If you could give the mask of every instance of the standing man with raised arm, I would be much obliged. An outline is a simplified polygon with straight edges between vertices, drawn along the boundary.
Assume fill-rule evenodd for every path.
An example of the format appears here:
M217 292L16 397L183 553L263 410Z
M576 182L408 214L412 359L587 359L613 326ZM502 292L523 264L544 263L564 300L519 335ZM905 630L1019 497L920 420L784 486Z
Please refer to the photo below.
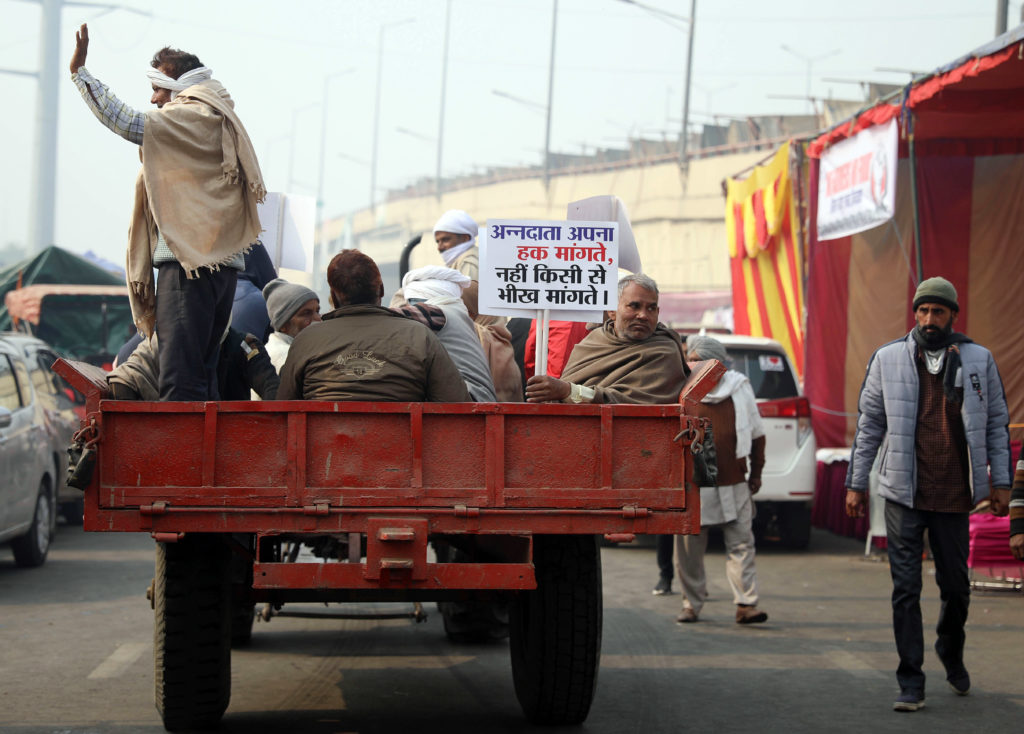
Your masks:
M127 276L134 321L145 336L160 333L160 400L214 400L218 398L216 371L220 340L229 322L238 271L244 267L244 256L261 232L256 206L266 194L255 152L227 91L195 55L166 47L155 53L147 75L152 85L154 110L142 113L123 103L85 68L89 39L85 23L76 35L76 47L70 63L72 78L93 114L109 129L139 147L143 166L137 180L127 257ZM153 267L160 271L156 286L153 281Z

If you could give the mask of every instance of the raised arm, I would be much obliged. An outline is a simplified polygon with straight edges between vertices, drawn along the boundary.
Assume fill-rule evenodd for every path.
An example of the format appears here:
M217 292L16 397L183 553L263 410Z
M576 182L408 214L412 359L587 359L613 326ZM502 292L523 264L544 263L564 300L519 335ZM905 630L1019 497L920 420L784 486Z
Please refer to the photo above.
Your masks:
M70 70L72 75L77 74L80 68L85 65L88 51L89 40L87 24L83 23L80 28L76 33L76 47L70 63Z
M128 141L142 145L145 115L122 102L103 84L89 73L84 65L87 54L89 41L87 25L83 23L76 35L76 45L70 64L72 79L92 113L109 129Z

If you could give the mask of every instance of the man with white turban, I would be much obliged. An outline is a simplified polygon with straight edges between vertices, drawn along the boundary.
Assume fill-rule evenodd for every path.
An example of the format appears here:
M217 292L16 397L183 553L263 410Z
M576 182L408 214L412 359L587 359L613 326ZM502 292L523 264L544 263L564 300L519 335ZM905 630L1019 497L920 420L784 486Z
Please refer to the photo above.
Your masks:
M84 67L90 38L85 23L76 35L76 47L70 63L71 77L93 114L110 130L140 147L142 169L137 179L127 255L127 276L133 317L140 332L149 337L159 331L160 400L215 400L219 397L216 373L221 336L229 324L238 272L244 268L244 256L262 231L256 207L266 194L255 152L227 91L195 55L166 47L155 53L147 74L153 89L151 101L158 109L140 113L122 102ZM153 267L159 271L158 285L153 284Z
M436 266L428 266L407 272L402 282L404 296L409 303L426 303L440 308L445 317L445 324L436 334L458 369L473 400L480 402L496 402L497 398L489 366L479 339L476 328L462 299L462 292L471 282L470 278L454 269Z
M489 366L498 400L502 402L521 402L522 392L521 374L516 364L510 334L505 327L505 318L479 314L477 308L477 291L479 276L479 250L475 242L479 231L477 222L464 210L448 210L440 217L433 229L438 249L447 266L469 277L474 282L465 289L464 300L476 325L477 332Z
M475 220L464 210L447 210L435 224L433 231L438 250L448 267L466 275L471 280L479 280L479 252L476 242L479 228Z

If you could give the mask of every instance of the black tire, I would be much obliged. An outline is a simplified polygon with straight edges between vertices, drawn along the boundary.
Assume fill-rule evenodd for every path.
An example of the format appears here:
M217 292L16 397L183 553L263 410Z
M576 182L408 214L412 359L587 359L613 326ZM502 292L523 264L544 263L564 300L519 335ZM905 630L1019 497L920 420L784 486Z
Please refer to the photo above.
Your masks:
M510 649L515 692L525 715L533 723L551 725L579 724L586 719L593 700L599 665L602 623L602 589L600 557L596 537L587 536L533 536L533 559L537 583L537 589L516 594L510 606Z
M231 552L230 559L231 608L231 646L234 648L247 646L252 639L256 603L252 600L253 566L252 557L238 552ZM255 551L254 539L251 535L237 534L232 537L237 546L247 548L250 554Z
M61 503L60 508L60 514L69 526L82 526L84 518L84 498L78 498L73 500Z
M44 478L40 484L37 496L32 522L27 532L11 541L11 548L13 552L16 565L24 568L41 566L45 562L53 539L54 519L54 498L50 489L48 481Z
M247 646L251 641L255 616L255 602L250 602L235 600L232 605L231 622L231 646L234 648Z
M155 625L154 630L155 698L156 707L168 731L215 728L219 723L230 699L230 675L231 607L229 576L229 549L218 536L187 536L178 543L157 543L154 589Z
M801 550L808 548L811 532L811 508L803 503L789 502L791 503L779 503L777 507L777 521L781 544L788 549Z

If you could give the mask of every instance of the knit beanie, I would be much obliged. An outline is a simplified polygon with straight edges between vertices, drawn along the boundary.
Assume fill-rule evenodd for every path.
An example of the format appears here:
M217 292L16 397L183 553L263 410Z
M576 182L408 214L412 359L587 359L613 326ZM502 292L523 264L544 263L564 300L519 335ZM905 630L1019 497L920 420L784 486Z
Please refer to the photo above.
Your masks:
M291 283L283 279L279 278L271 281L264 287L262 292L265 299L271 324L275 330L280 330L295 314L304 304L311 300L319 300L318 294L306 286Z
M692 334L687 337L686 343L688 360L694 361L695 357L701 360L715 359L724 364L728 362L728 356L724 345L718 340L706 335Z
M913 302L913 308L915 312L922 303L935 303L943 305L955 311L959 311L956 289L951 282L941 277L933 277L922 282L917 288Z

